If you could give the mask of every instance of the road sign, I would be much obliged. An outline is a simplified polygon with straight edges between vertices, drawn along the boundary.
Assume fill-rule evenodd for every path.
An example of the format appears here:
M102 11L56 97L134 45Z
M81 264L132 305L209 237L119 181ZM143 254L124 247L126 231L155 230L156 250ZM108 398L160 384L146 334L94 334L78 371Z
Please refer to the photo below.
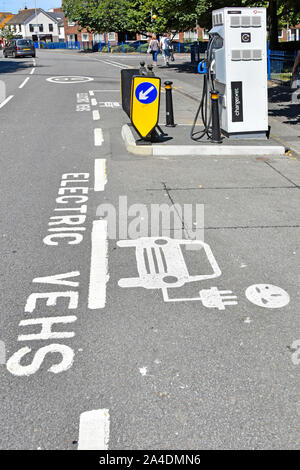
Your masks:
M158 123L160 98L160 79L156 77L135 76L132 81L131 96L131 113L130 115L132 123L139 134L144 138L151 132Z

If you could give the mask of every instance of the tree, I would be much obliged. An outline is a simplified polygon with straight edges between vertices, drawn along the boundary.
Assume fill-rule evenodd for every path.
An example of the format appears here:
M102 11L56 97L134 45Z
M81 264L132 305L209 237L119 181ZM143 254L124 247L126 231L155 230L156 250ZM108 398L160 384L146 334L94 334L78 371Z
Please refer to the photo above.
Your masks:
M131 0L64 0L64 10L67 17L72 20L77 22L79 26L93 32L118 31L134 31L146 34L149 30L159 34L166 31L183 31L194 29L197 23L210 30L211 25L211 11L228 5L228 0ZM278 25L282 27L283 23L296 24L300 23L300 0L230 0L230 7L262 6L267 8L269 32L271 47L275 46L278 42ZM154 20L153 15L157 16Z
M16 35L15 31L12 29L10 25L6 25L1 28L0 29L0 36L7 42L14 38Z
M177 31L189 29L195 27L197 17L195 8L198 0L89 0L64 0L63 8L66 15L70 20L77 22L79 26L93 32L118 31L137 31L145 34L149 31L160 33L167 31ZM157 19L152 19L155 14Z

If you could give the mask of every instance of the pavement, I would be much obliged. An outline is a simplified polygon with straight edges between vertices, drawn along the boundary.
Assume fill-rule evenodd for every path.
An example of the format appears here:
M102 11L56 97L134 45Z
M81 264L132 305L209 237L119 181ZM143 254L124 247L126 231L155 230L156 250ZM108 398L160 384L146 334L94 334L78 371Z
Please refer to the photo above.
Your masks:
M1 219L1 375L0 384L2 432L0 438L0 449L109 449L113 450L248 449L298 449L300 442L299 216L300 161L293 155L261 157L244 155L226 156L137 156L127 152L120 132L128 120L120 105L120 68L136 65L140 58L57 51L38 51L36 62L31 59L0 59L0 78L5 84L7 97L0 105ZM181 71L185 58L171 71L159 67L157 72L164 80L172 76L181 119L189 125L198 103L187 96L197 91L197 76Z

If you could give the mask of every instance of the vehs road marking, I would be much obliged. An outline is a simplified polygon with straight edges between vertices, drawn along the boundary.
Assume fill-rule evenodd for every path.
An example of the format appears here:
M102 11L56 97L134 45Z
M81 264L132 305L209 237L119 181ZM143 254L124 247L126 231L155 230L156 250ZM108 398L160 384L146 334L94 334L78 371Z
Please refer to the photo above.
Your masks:
M23 88L29 80L30 78L31 77L27 77L22 83L19 87L19 89Z
M106 301L106 285L109 279L108 268L108 252L107 231L108 229L106 220L97 220L93 222L91 238L91 255L89 288L88 303L88 309L101 309L105 307Z
M94 171L94 190L97 191L104 191L106 183L107 183L106 164L106 159L97 159L95 160Z
M100 114L98 110L93 110L93 120L100 120Z
M98 128L94 129L94 140L95 146L101 146L104 141L103 132L101 128Z
M14 96L15 95L11 95L5 99L1 104L0 102L0 109L6 105Z
M92 106L96 106L97 104L97 100L94 98L92 98L91 101Z
M109 429L110 425L109 418L109 409L98 409L100 410L95 410L87 411L80 414L80 420L78 450L107 450L109 441Z

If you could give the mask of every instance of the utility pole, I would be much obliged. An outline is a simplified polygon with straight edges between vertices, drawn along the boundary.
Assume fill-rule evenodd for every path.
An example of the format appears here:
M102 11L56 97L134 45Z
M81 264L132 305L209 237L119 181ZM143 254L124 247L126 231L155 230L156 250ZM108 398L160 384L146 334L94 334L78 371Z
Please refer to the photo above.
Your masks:
M40 43L39 30L39 26L37 23L35 24L36 32L38 38L39 50L40 48ZM36 0L35 1L35 21L37 18L37 11Z

